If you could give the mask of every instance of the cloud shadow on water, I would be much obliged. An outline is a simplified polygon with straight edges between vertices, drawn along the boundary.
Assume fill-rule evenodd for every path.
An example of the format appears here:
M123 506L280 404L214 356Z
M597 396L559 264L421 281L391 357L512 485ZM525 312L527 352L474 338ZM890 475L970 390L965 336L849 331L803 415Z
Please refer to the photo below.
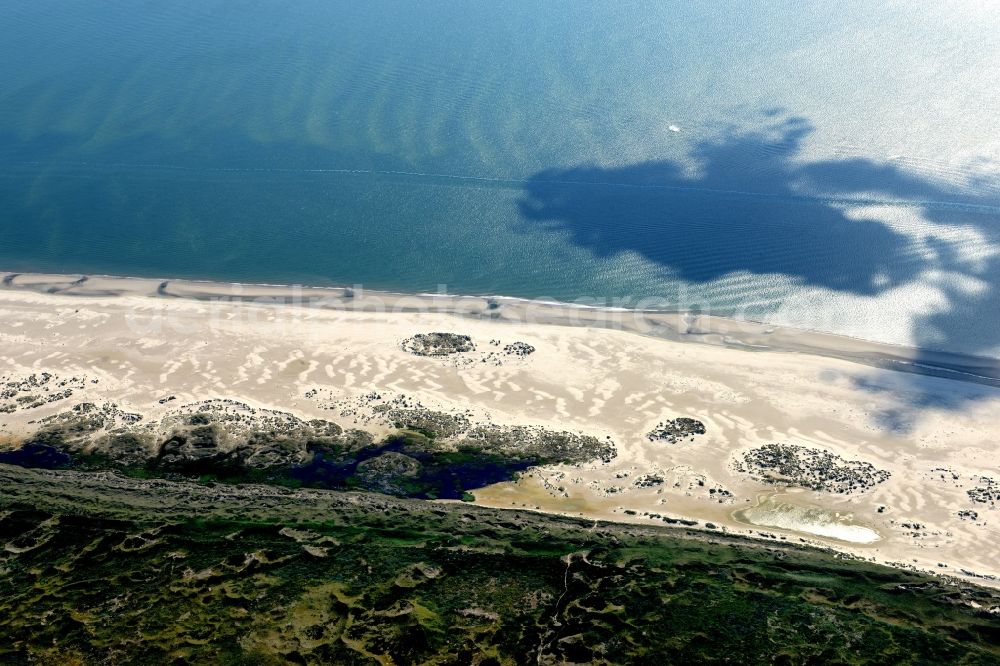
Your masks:
M802 157L804 141L814 129L805 118L769 119L759 130L731 132L720 139L696 144L689 156L692 167L669 159L617 167L579 166L541 171L527 180L519 206L526 223L565 234L570 242L601 258L627 252L639 255L673 277L697 284L741 274L782 277L805 287L817 287L852 295L871 297L919 280L931 270L972 279L980 288L962 289L947 281L941 284L948 305L913 322L917 364L941 364L939 350L988 355L1000 347L1000 330L982 331L1000 321L1000 305L996 289L1000 282L1000 258L987 252L975 262L961 256L940 236L924 237L921 243L882 220L864 215L863 206L904 206L916 210L924 221L949 229L972 229L984 238L987 249L1000 248L1000 199L994 184L979 194L913 173L896 164L860 158L809 161ZM899 431L908 429L917 415L927 408L961 409L972 400L998 393L987 391L953 391L917 375L885 374L899 407L880 417L881 426ZM857 379L861 391L881 384L878 370Z

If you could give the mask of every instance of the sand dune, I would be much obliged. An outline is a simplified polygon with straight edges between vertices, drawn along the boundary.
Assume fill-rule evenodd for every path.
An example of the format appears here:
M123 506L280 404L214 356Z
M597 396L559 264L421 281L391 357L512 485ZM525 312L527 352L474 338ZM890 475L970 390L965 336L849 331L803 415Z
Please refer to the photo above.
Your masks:
M1000 513L988 503L974 501L968 491L1000 477L1000 389L989 385L993 368L988 360L941 356L943 370L976 368L980 383L884 370L885 359L905 360L913 351L829 336L706 319L698 328L715 332L693 336L681 331L684 315L611 313L483 298L442 298L170 281L21 275L8 278L0 289L0 351L3 385L18 385L48 372L45 386L27 387L0 401L14 409L0 415L0 433L8 442L32 431L36 420L82 402L111 403L148 421L161 418L180 405L217 397L351 425L371 422L371 392L387 399L404 395L432 409L471 413L476 419L508 424L534 424L612 438L619 452L613 462L539 468L516 481L475 491L479 503L623 520L662 523L664 517L791 540L805 539L867 558L955 574L1000 575L991 546L1000 538ZM788 491L739 468L739 462L768 443L794 444L891 473L887 480L850 494L805 489ZM831 515L843 529L795 529L795 520L782 518L783 527L748 524L741 512L780 492L783 501L816 510L808 516ZM416 356L401 349L402 340L432 330L471 335L477 350L445 357ZM707 432L672 443L647 437L659 423L680 417L698 419ZM503 346L522 341L536 349L527 356L504 355ZM850 542L850 534L869 535L880 535L870 543Z

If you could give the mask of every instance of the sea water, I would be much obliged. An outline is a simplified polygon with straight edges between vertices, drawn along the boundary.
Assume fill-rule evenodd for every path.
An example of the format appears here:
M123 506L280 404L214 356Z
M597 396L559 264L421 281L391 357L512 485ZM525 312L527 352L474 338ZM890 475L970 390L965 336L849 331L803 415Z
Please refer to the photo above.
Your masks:
M693 309L936 349L1000 355L1000 117L997 112L1000 15L983 2L765 2L721 3L530 0L500 3L309 0L245 2L230 0L35 0L6 7L0 35L0 269L205 278L537 297L590 304Z

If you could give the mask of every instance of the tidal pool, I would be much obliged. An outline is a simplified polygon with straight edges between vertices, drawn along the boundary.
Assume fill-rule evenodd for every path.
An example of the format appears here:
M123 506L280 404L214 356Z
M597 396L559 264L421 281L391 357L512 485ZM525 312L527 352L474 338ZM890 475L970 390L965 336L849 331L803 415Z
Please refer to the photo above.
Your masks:
M851 515L820 508L783 501L773 495L760 500L755 507L734 512L733 516L738 521L756 526L776 528L853 543L868 544L879 541L882 537L876 530L856 522Z

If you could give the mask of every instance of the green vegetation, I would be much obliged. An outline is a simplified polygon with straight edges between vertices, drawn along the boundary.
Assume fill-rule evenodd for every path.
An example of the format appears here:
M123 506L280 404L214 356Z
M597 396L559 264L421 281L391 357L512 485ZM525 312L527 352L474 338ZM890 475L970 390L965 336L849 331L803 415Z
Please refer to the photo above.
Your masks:
M826 552L686 530L595 523L533 514L483 509L463 503L437 504L371 494L164 482L69 471L23 469L0 465L0 661L7 663L391 663L521 664L526 663L1000 663L1000 623L990 610L1000 606L1000 593L838 557Z

